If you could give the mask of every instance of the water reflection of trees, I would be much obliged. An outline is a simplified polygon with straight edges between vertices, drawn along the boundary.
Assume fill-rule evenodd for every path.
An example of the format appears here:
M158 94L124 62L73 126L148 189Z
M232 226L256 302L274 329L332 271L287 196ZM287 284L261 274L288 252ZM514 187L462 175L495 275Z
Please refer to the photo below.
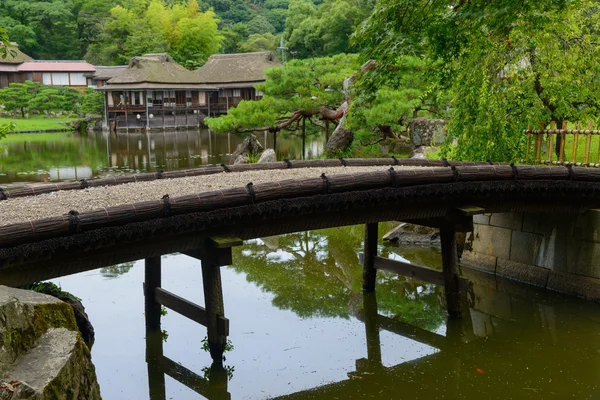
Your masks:
M119 264L111 266L104 267L100 269L100 274L105 278L112 279L117 278L129 272L134 265L133 263L122 263L124 264Z
M236 271L246 273L248 281L257 284L262 290L274 294L273 305L281 309L291 310L301 317L327 317L348 318L362 308L362 269L356 254L362 250L363 226L354 226L308 232L304 232L249 241L241 248L235 250L233 267ZM378 306L380 313L414 324L426 329L435 329L444 319L444 312L440 304L439 288L410 279L386 273L379 273L377 285ZM386 258L391 251L387 247L382 250L381 255Z

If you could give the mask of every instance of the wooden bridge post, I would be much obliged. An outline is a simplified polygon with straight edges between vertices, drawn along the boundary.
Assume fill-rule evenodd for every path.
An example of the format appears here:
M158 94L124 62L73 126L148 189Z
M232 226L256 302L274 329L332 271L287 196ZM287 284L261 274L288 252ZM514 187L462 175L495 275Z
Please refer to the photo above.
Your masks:
M368 368L371 370L379 368L382 366L381 344L380 341L379 326L377 321L378 315L376 293L371 293L363 292L364 317L366 337L367 350Z
M165 378L165 374L162 367L161 362L163 358L163 348L162 331L153 329L146 326L146 360L148 371L149 400L166 400Z
M149 258L145 260L145 280L144 284L145 304L145 313L146 325L147 327L155 330L159 330L161 325L161 305L156 300L156 288L161 288L161 258L160 257Z
M214 362L222 364L222 359L225 348L227 337L218 330L218 316L224 316L224 308L220 267L203 258L202 263L202 270L204 293L205 303L205 307L207 315L207 325L208 343L211 356Z
M149 391L149 398L152 400L162 400L166 399L165 388L165 377L159 362L163 356L163 348L161 326L161 306L156 299L156 288L161 288L161 257L146 258L145 262L145 279L144 284L145 306L146 338L146 360L148 369Z
M458 274L458 262L457 249L456 230L454 226L450 224L445 224L440 229L440 233L442 257L445 294L447 305L447 310L449 318L454 319L458 319L462 317L460 302L460 291L459 286L460 282L460 278Z
M377 272L374 265L374 261L377 254L378 228L378 223L365 224L364 245L363 274L363 291L369 293L374 292L375 290L376 274Z

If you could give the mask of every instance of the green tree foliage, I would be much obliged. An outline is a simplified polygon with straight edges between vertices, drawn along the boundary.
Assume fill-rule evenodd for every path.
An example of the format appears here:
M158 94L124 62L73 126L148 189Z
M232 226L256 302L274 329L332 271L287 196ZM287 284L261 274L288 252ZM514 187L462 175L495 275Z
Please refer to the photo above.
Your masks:
M50 111L56 111L76 112L81 99L81 93L77 90L70 87L56 86L49 86L43 85L37 82L27 81L24 83L12 83L7 87L0 91L0 103L4 105L8 111L18 111L24 118L26 112L35 111L41 112Z
M291 310L302 318L323 317L349 319L359 308L362 301L362 269L356 257L364 237L362 227L345 227L318 231L297 233L247 242L242 248L234 248L234 262L231 267L246 274L246 279L257 284L263 290L273 294L273 305L281 309ZM425 290L419 291L418 287L425 287L422 283L388 274L379 274L377 284L378 309L380 313L390 315L426 329L435 329L444 321L445 311L438 306L441 292L426 284ZM381 255L385 258L389 251L385 250Z
M77 33L76 18L74 14L74 5L72 0L56 0L52 1L32 0L28 1L12 0L0 1L0 25L6 28L11 39L18 42L21 50L35 58L44 59L60 58L65 59L77 59L80 55L79 39Z
M596 119L600 107L597 57L600 49L600 13L597 2L592 0L550 0L542 2L530 0L510 0L502 2L472 1L381 0L370 17L356 34L357 43L366 49L364 57L377 59L382 81L394 76L398 55L417 55L429 65L431 81L450 92L452 98L448 145L444 147L446 154L459 159L508 161L522 157L524 153L522 130L529 125L540 126L552 121ZM449 144L456 139L457 146Z
M354 52L358 49L349 42L349 38L355 30L370 13L374 5L374 0L327 0L317 8L310 0L291 0L289 4L285 35L286 40L292 54L300 58L325 56L341 53Z
M264 93L264 97L259 101L242 101L235 109L231 109L227 115L216 118L209 118L205 120L210 129L220 132L239 132L257 130L271 130L276 132L283 129L290 131L297 130L302 118L310 118L309 128L313 130L322 128L314 117L318 119L323 117L323 109L334 110L344 102L345 98L342 92L343 81L358 69L358 57L354 55L347 55L342 54L331 57L299 60L293 60L287 63L284 68L274 68L266 71L267 79L265 84L257 85L257 89Z
M429 66L422 58L413 56L398 56L395 60L395 67L394 74L382 76L380 68L376 68L367 74L360 76L353 93L346 127L353 131L355 138L359 139L357 144L373 143L379 139L400 134L406 131L407 123L412 119L418 116L444 118L448 117L447 106L451 100L446 92L430 81L428 74Z
M31 110L36 110L41 112L60 111L76 111L80 101L81 95L79 91L71 87L55 86L42 86L28 103L28 108Z
M267 18L261 15L257 15L251 20L247 23L248 29L249 34L255 34L274 33L275 29L273 25L267 20Z
M18 111L21 115L21 117L25 117L25 113L29 108L29 103L37 94L42 87L42 85L37 82L27 81L24 83L12 83L7 87L1 90L0 91L0 104L4 105L7 111Z
M91 88L87 88L81 100L81 112L87 115L103 115L104 111L104 94L101 92L95 91Z
M249 52L270 51L275 52L278 44L278 38L274 35L270 33L263 34L254 34L250 35L246 41L239 46L239 52Z
M173 56L176 61L191 68L196 67L206 61L209 56L220 49L223 38L218 29L218 19L213 11L201 12L198 3L194 0L188 2L178 3L168 5L160 0L152 0L145 7L143 2L134 2L130 4L118 5L110 10L110 17L106 20L100 41L90 46L86 55L87 60L94 63L111 65L124 64L132 57L147 53L168 52Z

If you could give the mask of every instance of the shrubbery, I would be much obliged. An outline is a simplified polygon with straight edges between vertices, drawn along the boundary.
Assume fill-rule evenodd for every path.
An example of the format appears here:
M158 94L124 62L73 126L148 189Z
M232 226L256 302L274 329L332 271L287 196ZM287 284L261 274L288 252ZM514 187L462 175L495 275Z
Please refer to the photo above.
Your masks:
M47 114L61 112L69 114L102 114L103 109L102 94L89 89L83 94L78 90L71 87L63 86L52 86L44 85L38 82L27 81L24 83L12 83L7 87L0 91L0 102L4 107L4 109L24 118L30 113Z

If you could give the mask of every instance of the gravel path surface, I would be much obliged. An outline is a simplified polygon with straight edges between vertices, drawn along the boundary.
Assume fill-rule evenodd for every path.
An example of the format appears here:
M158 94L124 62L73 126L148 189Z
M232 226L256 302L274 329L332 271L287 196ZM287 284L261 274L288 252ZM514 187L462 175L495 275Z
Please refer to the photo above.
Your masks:
M10 199L0 202L0 226L31 221L65 214L72 210L82 212L100 208L151 200L161 199L163 195L168 194L173 197L221 189L244 186L251 181L255 184L288 179L312 177L319 177L323 172L329 175L349 173L357 173L381 170L388 170L390 166L377 166L373 167L350 167L304 168L281 170L251 171L244 172L224 173L202 176L131 183L119 185L68 191L61 191L35 196ZM395 169L415 169L423 167L408 167L396 166Z

